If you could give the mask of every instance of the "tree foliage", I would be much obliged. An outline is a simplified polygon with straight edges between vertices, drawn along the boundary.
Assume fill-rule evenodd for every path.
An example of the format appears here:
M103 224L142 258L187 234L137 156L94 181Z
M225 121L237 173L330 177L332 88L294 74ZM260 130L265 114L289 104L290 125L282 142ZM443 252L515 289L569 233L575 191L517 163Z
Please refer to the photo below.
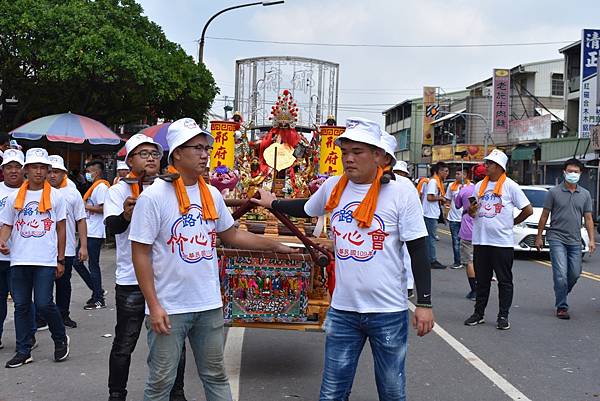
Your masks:
M117 124L147 118L151 120L157 117L176 118L187 116L203 120L218 90L211 74L203 64L199 65L176 44L168 40L160 27L142 15L142 7L133 0L0 0L0 101L14 96L19 102L18 111L7 121L0 120L0 128L10 129L26 121L45 115L69 111L95 118L108 124Z

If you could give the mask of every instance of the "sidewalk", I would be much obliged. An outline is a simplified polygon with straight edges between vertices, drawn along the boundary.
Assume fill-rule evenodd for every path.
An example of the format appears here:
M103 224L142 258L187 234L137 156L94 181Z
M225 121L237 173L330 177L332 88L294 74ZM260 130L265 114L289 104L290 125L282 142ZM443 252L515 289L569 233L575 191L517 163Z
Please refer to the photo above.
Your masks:
M53 343L47 330L38 332L36 336L39 347L32 352L34 362L16 369L8 369L3 366L14 354L15 346L15 339L12 302L10 302L2 340L4 347L0 352L0 401L99 401L108 399L108 361L113 339L116 314L114 307L114 282L115 248L103 248L101 255L102 278L104 288L109 291L106 297L107 309L89 311L83 310L84 303L90 296L90 292L74 270L72 279L73 291L71 306L71 316L78 324L77 328L67 330L71 340L71 351L69 359L61 363L53 362ZM147 375L146 354L147 356L146 329L142 328L140 339L132 358L128 387L130 400L142 400L144 383ZM187 400L205 400L204 395L191 354L191 350L188 346L185 387ZM110 337L103 337L108 333Z

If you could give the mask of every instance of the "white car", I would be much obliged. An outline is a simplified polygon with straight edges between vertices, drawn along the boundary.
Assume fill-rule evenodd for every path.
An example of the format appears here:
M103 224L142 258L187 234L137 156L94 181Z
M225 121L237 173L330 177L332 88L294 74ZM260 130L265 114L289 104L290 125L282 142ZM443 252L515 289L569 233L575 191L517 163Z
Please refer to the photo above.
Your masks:
M520 187L528 198L533 208L533 214L527 218L524 222L514 226L514 251L538 251L535 247L535 239L537 235L538 223L542 213L544 201L548 191L547 186L529 186L521 185ZM588 252L589 238L582 219L581 226L582 248L582 253ZM544 229L543 233L544 245L541 252L549 252L549 248ZM515 208L514 213L516 217L521 211ZM550 226L551 215L547 222L546 227Z

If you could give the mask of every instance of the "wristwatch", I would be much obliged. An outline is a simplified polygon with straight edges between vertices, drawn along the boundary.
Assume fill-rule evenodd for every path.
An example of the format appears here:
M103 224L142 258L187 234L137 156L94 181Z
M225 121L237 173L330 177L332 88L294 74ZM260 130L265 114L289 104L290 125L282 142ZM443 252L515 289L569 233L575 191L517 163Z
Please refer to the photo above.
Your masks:
M65 259L57 259L57 264L64 265L65 263Z

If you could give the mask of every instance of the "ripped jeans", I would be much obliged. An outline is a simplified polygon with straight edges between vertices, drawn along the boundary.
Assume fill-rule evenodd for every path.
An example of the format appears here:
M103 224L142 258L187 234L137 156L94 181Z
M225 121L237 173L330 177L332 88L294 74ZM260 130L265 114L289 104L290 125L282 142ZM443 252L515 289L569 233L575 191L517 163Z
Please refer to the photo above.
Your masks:
M330 308L324 325L326 334L325 358L322 383L320 393L320 401L330 400L341 401L348 400L357 366L361 352L368 338L373 355L376 384L380 401L405 401L405 359L407 348L408 318L408 311L385 313L361 313L338 310Z

